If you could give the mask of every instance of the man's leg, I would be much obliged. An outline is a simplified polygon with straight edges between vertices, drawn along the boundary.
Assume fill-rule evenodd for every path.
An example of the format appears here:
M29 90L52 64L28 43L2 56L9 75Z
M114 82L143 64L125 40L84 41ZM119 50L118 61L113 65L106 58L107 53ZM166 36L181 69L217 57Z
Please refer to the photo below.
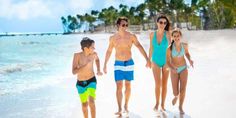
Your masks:
M125 112L128 112L128 104L131 93L131 82L129 81L125 81L125 105L124 106Z
M122 107L121 109L122 102L122 98L123 94L122 96L123 81L121 80L119 81L117 81L116 84L117 87L116 94L118 106L118 112L114 113L117 115L121 115Z

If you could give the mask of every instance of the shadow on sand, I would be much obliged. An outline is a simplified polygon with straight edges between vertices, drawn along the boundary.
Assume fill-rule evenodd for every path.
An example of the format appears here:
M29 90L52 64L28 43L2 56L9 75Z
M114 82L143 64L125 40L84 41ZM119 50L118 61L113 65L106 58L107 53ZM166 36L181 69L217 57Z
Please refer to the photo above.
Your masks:
M159 118L191 118L191 116L189 116L189 115L185 113L186 114L181 114L177 112L172 112L167 110L163 112L158 112L156 117Z
M129 115L116 116L118 117L115 118L143 118L141 116L132 112L129 112Z

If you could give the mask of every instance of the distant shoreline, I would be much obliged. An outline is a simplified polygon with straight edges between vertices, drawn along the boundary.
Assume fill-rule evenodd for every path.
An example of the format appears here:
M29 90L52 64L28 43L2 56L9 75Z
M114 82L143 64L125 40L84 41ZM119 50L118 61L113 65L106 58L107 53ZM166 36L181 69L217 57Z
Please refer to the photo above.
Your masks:
M114 33L115 31L106 32L104 31L96 31L98 32L94 31L96 32L73 32L69 33L57 32L48 32L32 33L10 33L8 32L4 33L0 33L0 39L1 37L5 37L20 36L43 36L47 35L45 36L58 35L68 35L83 34L97 34L106 33L111 34L109 33ZM225 30L236 30L236 28L231 28L233 29L224 29L208 30L187 30L190 31L210 31ZM139 34L139 33L144 32L148 32L149 30L143 30L139 31L129 31L131 32ZM186 29L181 29L184 30Z
M47 35L45 36L56 35L68 35L83 34L91 34L106 33L115 33L113 32L75 32L69 33L55 32L50 32L52 33L48 32L42 33L44 32L40 33L10 33L6 32L8 33L0 33L0 37L5 37L20 36L42 36Z

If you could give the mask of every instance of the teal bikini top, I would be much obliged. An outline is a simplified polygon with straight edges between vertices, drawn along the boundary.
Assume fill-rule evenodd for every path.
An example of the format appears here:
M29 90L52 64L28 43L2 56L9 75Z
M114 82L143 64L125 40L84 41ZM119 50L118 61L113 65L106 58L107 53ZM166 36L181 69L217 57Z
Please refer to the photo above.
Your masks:
M173 43L172 53L172 57L179 57L184 56L185 52L184 48L181 42L180 46L181 44L181 48L180 52L177 52L176 49L175 45Z

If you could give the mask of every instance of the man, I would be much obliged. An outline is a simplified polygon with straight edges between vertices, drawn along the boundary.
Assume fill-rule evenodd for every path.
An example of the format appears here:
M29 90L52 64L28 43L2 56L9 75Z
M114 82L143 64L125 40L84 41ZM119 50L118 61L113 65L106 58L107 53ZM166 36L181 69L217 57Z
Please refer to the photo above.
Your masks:
M107 68L106 66L112 52L113 48L115 48L115 67L114 74L116 83L117 91L116 89L116 94L118 106L118 110L119 111L114 114L117 115L121 116L122 114L122 106L121 108L122 103L122 99L123 95L122 91L123 85L123 80L125 80L125 97L124 112L126 113L130 112L128 110L128 104L131 92L131 81L134 79L133 76L134 63L132 58L131 49L132 45L134 44L139 50L146 60L147 62L146 67L150 67L150 62L146 53L134 34L132 34L126 30L128 26L128 19L125 17L119 17L116 23L118 30L115 34L110 37L109 42L109 46L106 53L103 71L105 72L103 73L107 73Z

